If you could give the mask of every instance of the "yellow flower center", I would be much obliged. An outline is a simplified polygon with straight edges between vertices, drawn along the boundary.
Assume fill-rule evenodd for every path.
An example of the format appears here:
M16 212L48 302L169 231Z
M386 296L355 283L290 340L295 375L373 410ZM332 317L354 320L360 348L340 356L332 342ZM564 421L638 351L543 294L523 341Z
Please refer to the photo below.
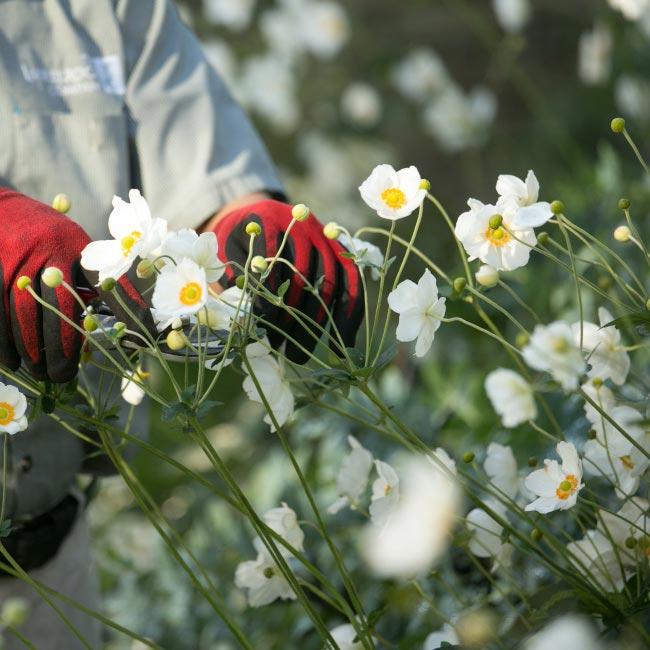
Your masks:
M392 486L387 484L385 488L385 496L389 496L388 495L391 491L392 490Z
M5 402L0 402L0 425L6 425L13 421L15 413L14 408L9 404Z
M631 459L630 455L625 455L620 457L620 460L625 467L630 470L634 469L635 465L635 464Z
M131 248L141 239L142 233L138 231L133 231L128 235L127 235L121 239L122 250L124 257L127 257L130 252Z
M565 500L571 496L578 488L578 480L576 476L572 475L566 475L564 479L560 484L556 491L557 498L561 500Z
M495 229L488 227L485 233L485 238L493 245L498 247L502 246L508 242L510 238L509 234L503 227L499 226L499 227Z
M381 197L387 206L392 209L398 209L404 206L406 202L406 198L403 191L398 188L388 188L382 192Z
M202 290L200 285L195 282L190 282L180 289L179 300L185 305L193 305L200 301L202 296Z

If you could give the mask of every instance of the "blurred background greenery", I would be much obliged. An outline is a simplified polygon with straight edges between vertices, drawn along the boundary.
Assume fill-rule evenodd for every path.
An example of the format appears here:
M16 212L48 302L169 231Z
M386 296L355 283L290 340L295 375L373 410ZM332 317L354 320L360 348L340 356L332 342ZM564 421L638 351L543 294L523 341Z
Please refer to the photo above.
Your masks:
M454 220L471 197L493 203L497 174L510 173L522 178L532 168L541 182L541 200L562 199L568 217L607 238L621 221L617 200L627 195L637 224L646 224L650 185L626 143L609 129L610 118L621 114L643 152L650 142L650 4L639 0L406 0L355 0L346 4L322 0L178 0L181 16L203 41L208 56L260 130L280 170L292 202L305 202L323 222L334 220L353 230L374 220L356 190L376 164L415 165ZM223 626L173 560L118 478L107 481L91 509L109 615L172 650L224 649L233 647ZM444 344L436 344L423 364L415 366L410 350L401 349L395 364L376 381L384 399L430 443L461 451L487 439L512 444L524 455L538 451L500 429L483 393L484 373L499 364L493 348L469 337L466 330L444 325ZM278 604L258 610L246 609L244 596L231 585L237 563L253 557L252 532L239 517L207 491L144 452L134 463L139 476L217 584L259 648L320 648L307 620L296 609ZM261 420L261 410L241 397L241 377L230 371L214 397L225 404L211 415L209 435L260 512L285 500L299 513L309 513L282 448ZM335 476L349 433L355 433L367 448L381 455L381 445L358 426L307 408L289 432L291 443L323 507L335 501ZM573 318L573 288L539 263L511 274L512 283L540 312ZM450 232L435 210L427 205L418 245L453 277L461 270ZM154 410L150 441L211 481L217 480L204 456L177 430L162 424ZM420 647L422 637L411 631L440 626L430 611L409 610L410 602L396 587L391 602L404 616L394 623L406 647ZM349 535L349 513L330 520L337 534ZM357 568L353 538L343 539L353 575ZM114 650L139 646L116 635L107 646ZM423 269L412 260L405 276L419 277ZM407 237L412 224L403 221L396 232ZM577 404L555 405L575 415ZM331 559L314 557L326 568Z

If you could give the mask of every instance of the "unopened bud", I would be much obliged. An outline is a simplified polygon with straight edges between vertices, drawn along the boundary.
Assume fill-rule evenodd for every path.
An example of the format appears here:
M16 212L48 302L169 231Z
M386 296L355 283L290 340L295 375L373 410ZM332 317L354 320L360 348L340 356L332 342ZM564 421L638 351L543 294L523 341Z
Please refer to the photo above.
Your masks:
M474 452L468 451L463 454L462 459L464 463L470 463L474 461L475 456Z
M27 286L31 284L31 280L28 276L22 275L24 276L20 276L16 282L16 286L21 290L24 290Z
M176 330L172 330L166 337L166 343L168 347L172 350L176 351L181 350L186 347L186 341L184 335L180 331Z
M590 429L587 433L586 436L588 440L593 440L597 439L597 433L594 429Z
M246 225L245 230L246 234L253 236L260 235L262 231L261 227L258 223L254 222L250 222Z
M113 336L118 339L119 339L125 336L127 328L126 323L119 321L114 324L113 329Z
M610 124L611 130L615 133L621 133L625 128L626 123L624 119L620 117L615 117L617 118L612 119Z
M531 538L536 542L540 542L543 537L543 533L540 529L536 528L531 531Z
M70 210L71 206L71 202L68 196L63 193L58 193L52 201L52 207L56 210L62 213L66 213Z
M542 246L546 246L548 242L549 238L549 234L547 232L543 231L537 235L537 242Z
M99 323L97 317L93 314L86 314L83 320L83 328L88 332L93 332L99 327Z
M263 574L266 577L264 578L270 579L273 577L274 573L273 568L269 567L267 567L266 569L265 567Z
M478 270L475 275L478 284L487 288L495 286L499 280L499 274L498 270L491 266L483 263Z
M246 279L244 275L241 275L236 278L235 283L237 287L241 290L243 290L246 283Z
M629 241L631 237L630 229L626 226L620 226L615 229L614 234L614 239L622 243L625 243Z
M82 351L80 358L81 363L86 364L90 363L92 361L93 355L92 350L88 349L86 349Z
M591 382L594 387L598 389L599 388L604 384L602 383L604 383L602 379L598 377L594 377Z
M8 597L5 601L0 612L0 620L4 626L16 628L20 627L27 621L29 613L29 604L26 599L19 597Z
M196 315L199 323L212 329L217 329L219 322L219 318L215 311L206 308L199 310Z
M116 280L112 278L106 278L100 283L100 287L101 291L105 292L109 292L113 290L116 284Z
M181 318L179 317L174 317L170 323L170 327L174 330L178 330L182 328L183 326L183 322Z
M551 202L550 207L552 213L556 215L561 214L564 212L564 203L558 200L555 200Z
M47 267L43 272L41 276L41 281L47 286L51 288L55 288L61 285L63 278L63 273L59 268L55 267Z
M421 179L420 183L419 184L419 189L424 190L428 192L431 188L431 184L429 180L425 179Z
M340 226L334 222L329 222L324 226L323 231L325 237L331 240L336 240L340 236L341 232Z
M622 210L627 210L630 206L630 202L629 200L625 198L621 198L618 203L618 208Z
M155 271L155 267L153 262L147 259L142 259L138 264L136 268L136 274L139 279L148 279L154 275Z
M465 612L459 618L455 626L458 634L459 640L463 647L482 647L488 645L497 638L498 620L496 613L489 609L485 608L481 609Z
M297 221L302 222L306 220L309 216L310 212L309 208L305 205L301 203L294 205L291 211L292 217Z
M636 541L634 537L630 536L630 537L626 538L624 542L626 548L630 549L634 549L636 545Z
M496 215L491 216L489 220L489 225L492 230L496 230L499 229L502 224L503 220L503 219L502 215L498 214L494 214Z
M527 345L530 339L529 334L525 332L519 332L516 337L515 342L516 346L521 349L522 348L526 345Z
M459 277L453 280L453 290L458 293L460 293L463 291L467 284L467 280L463 277Z
M251 267L254 272L258 273L262 273L268 268L268 264L265 258L261 256L254 256L251 261Z
M528 467L529 467L533 468L537 466L538 462L537 458L532 456L528 458L527 463Z

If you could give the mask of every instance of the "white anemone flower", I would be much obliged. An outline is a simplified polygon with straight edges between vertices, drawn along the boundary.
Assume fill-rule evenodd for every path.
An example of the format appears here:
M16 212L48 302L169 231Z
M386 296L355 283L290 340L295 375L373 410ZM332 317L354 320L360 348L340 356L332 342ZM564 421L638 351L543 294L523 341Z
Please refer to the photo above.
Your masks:
M511 447L497 443L491 442L488 446L485 460L483 466L484 470L490 481L496 488L514 500L518 490L518 470L516 461Z
M616 406L616 401L613 391L603 384L594 385L592 381L586 381L580 388L603 412L608 413ZM602 431L604 426L603 421L604 419L602 413L594 406L585 400L584 411L587 418L592 424L596 430Z
M250 314L252 307L252 301L249 294L245 294L243 290L234 286L223 291L216 296L209 295L204 309L197 313L197 317L200 323L207 325L214 330L230 330L236 322L239 325L244 324L246 317Z
M391 70L391 81L398 91L408 99L417 102L422 102L440 93L449 82L449 79L445 64L436 52L428 48L421 47L410 52Z
M248 590L247 600L250 607L259 607L269 604L277 599L286 600L296 599L296 595L276 564L264 553L259 553L255 560L240 563L236 569L234 582L237 587Z
M298 521L295 511L283 502L281 506L268 510L262 517L263 521L275 532L298 551L303 552L304 533L300 527ZM264 553L268 554L268 551L259 537L254 539L254 545L258 553ZM277 544L278 549L283 557L287 559L294 556L287 548L280 544Z
M154 318L158 321L167 321L171 319L194 315L205 306L208 296L208 289L205 270L192 260L185 257L177 266L171 264L165 265L156 279L152 300Z
M399 477L394 469L389 464L379 460L375 460L375 466L379 477L373 482L372 489L371 503L369 510L372 523L377 526L383 526L389 519L393 510L399 501Z
M506 271L515 269L526 265L529 259L531 249L537 242L533 229L529 227L522 227L513 220L514 211L510 209L505 211L498 207L490 204L486 204L474 199L468 199L470 210L461 214L458 219L455 228L455 235L462 244L469 257L470 261L477 258L499 271ZM491 228L490 221L495 215L500 215L502 219L501 225L496 228Z
M580 378L586 371L587 367L582 353L575 343L573 332L569 324L562 321L555 321L547 325L539 325L535 327L528 343L522 350L523 359L529 367L537 370L549 372L553 379L557 381L565 391L577 390Z
M278 426L283 426L292 414L294 409L294 397L291 391L289 383L285 380L283 365L270 354L271 350L267 345L260 343L254 343L246 346L246 355L252 371L271 410ZM260 391L250 375L248 368L243 367L248 376L244 379L243 387L249 398L253 401L264 404ZM271 426L271 432L276 432L276 426L268 412L263 420Z
M532 389L529 383L515 371L504 368L498 368L490 373L485 380L485 389L494 409L500 416L505 427L512 428L536 418L537 410Z
M143 372L141 368L137 368L135 372L128 370L126 372L126 376L122 378L121 385L121 397L129 404L135 406L139 405L142 401L146 393L142 387L143 381L150 373Z
M390 164L383 164L377 166L359 188L360 194L367 205L376 211L380 217L391 220L397 220L408 216L421 205L426 195L426 189L420 188L421 178L417 169L413 166L396 171Z
M493 558L492 572L501 567L509 567L513 549L512 545L502 542L503 526L499 523L485 510L481 508L474 508L466 515L466 525L472 535L469 541L469 550L474 556L485 558ZM504 505L493 500L487 500L486 505L502 519L506 519L506 509Z
M109 231L114 239L91 242L83 250L81 256L82 267L99 273L99 284L108 278L118 279L129 270L137 257L153 259L159 254L160 248L167 231L167 222L159 218L152 218L149 206L138 190L133 189L129 191L129 204L115 195L112 199L113 209L109 217L108 224Z
M236 32L240 32L246 29L249 25L255 4L255 0L203 0L203 12L206 19L210 22L216 25L223 25L229 29Z
M572 650L604 650L604 646L600 641L595 631L586 620L575 615L567 615L553 621L540 631L525 642L522 650L556 650L560 647L572 648Z
M621 333L614 325L604 326L614 319L607 309L601 307L598 311L600 326L593 323L584 322L581 329L579 321L573 325L576 345L580 346L581 333L582 331L582 350L587 354L587 361L591 367L587 372L587 376L591 378L598 378L602 380L611 379L614 384L621 385L625 384L630 367L630 357L621 344Z
M208 283L213 283L218 281L224 273L225 267L217 258L218 246L216 235L212 232L205 232L200 235L191 229L183 229L178 232L169 232L162 245L161 254L169 256L178 264L183 258L191 259L206 271L206 279Z
M435 277L426 269L417 284L410 280L403 281L389 294L387 299L390 309L399 314L399 320L396 332L396 338L400 341L407 342L417 339L415 347L415 355L422 358L431 347L435 334L445 313L445 298L439 298Z
M538 202L539 188L539 183L533 171L529 169L525 182L514 175L500 175L497 180L496 189L500 197L497 203L497 209L505 211L514 210L513 221L516 226L522 228L531 228L538 227L546 223L553 215L548 202Z
M0 432L7 433L11 435L15 434L26 429L28 425L25 414L27 406L27 402L25 397L16 387L0 382Z
M544 514L557 510L565 510L574 506L579 492L584 486L582 482L582 469L581 462L576 449L572 443L562 441L557 444L556 449L562 461L561 466L556 460L544 459L545 468L534 471L525 478L525 487L539 498L526 506L524 511L535 511Z
M347 624L340 625L330 630L330 633L336 644L336 648L339 650L363 650L363 645L361 641L354 641L357 637L357 633L353 625ZM333 646L327 645L325 649L331 650Z
M366 529L362 541L361 551L372 571L380 577L409 578L429 570L447 549L460 505L460 492L454 474L423 457L413 457L400 468L400 498L385 525L381 527L370 524Z
M516 33L521 32L528 22L531 15L531 11L530 0L492 0L493 7L496 19L503 30L512 33Z
M369 474L372 467L372 454L366 449L361 444L354 436L348 435L348 442L351 448L350 452L342 461L336 480L338 500L327 508L328 513L335 514L347 506L353 509L357 508L362 495L367 486Z

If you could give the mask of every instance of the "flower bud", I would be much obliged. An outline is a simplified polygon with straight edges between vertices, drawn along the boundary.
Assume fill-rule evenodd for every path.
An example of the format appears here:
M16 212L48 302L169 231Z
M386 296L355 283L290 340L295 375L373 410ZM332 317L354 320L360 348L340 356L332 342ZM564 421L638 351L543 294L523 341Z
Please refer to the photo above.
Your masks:
M251 261L251 267L254 272L262 274L268 267L268 264L265 258L261 256L254 256Z
M478 284L487 288L495 286L499 280L499 274L498 270L487 264L482 264L475 275Z
M596 377L592 379L592 384L596 389L600 388L603 384L604 383L602 379L598 377Z
M467 280L463 277L459 277L453 280L453 290L458 293L460 293L463 291L467 284Z
M618 226L614 232L614 236L615 240L624 243L628 242L631 238L631 234L630 229L626 226Z
M88 332L93 332L99 327L99 323L97 317L93 314L86 314L83 320L83 328Z
M136 268L136 274L139 279L148 279L154 275L155 271L155 267L153 262L147 259L142 259L138 264Z
M431 183L426 179L421 179L420 183L419 184L419 189L429 191L431 187Z
M174 330L178 330L182 328L183 326L183 322L181 318L179 317L174 317L170 323L170 327Z
M20 276L16 282L16 286L21 290L24 290L27 286L31 284L31 280L28 276L22 275L24 276Z
M540 529L536 528L531 531L531 538L536 542L540 542L543 537L543 533Z
M551 201L550 208L554 215L562 214L564 211L564 205L561 201L557 200Z
M634 549L636 545L636 541L634 537L630 536L631 537L626 538L624 542L626 548L632 550L630 549Z
M246 283L246 279L244 275L241 275L236 278L235 285L241 290L243 290Z
M502 215L498 214L494 214L496 215L491 216L489 220L489 225L492 230L496 230L499 229L502 224L503 220L503 219Z
M116 284L116 280L112 278L106 278L101 282L100 287L101 291L105 292L109 292L113 290Z
M498 620L496 613L487 608L483 608L475 610L471 610L461 614L455 627L458 633L459 639L463 647L481 647L485 646L493 641L497 638Z
M617 118L612 119L610 124L611 130L615 133L621 133L625 128L626 123L624 119L620 117L615 117Z
M310 212L309 208L305 205L301 203L294 205L291 211L292 216L296 221L301 222L305 221L309 216Z
M26 599L19 597L9 597L4 602L0 614L0 620L4 626L16 628L21 626L27 621L29 613L29 604Z
M124 337L126 333L127 328L126 323L119 321L114 324L113 329L113 335L116 339L120 339Z
M548 242L549 236L547 232L543 231L537 235L537 242L542 246L546 246Z
M56 210L62 213L66 213L70 210L71 206L71 202L68 196L63 193L58 193L52 201L52 207Z
M324 226L323 231L325 237L331 240L337 240L341 233L340 227L334 222L329 222Z
M172 330L166 337L166 343L168 347L172 350L176 351L181 350L186 346L186 341L184 335L180 331L176 330Z
M587 433L586 436L588 440L593 440L597 439L598 435L596 431L594 429L590 429Z
M521 349L522 348L529 342L530 338L530 336L525 332L519 332L516 337L515 342L516 346Z
M219 319L217 314L212 310L204 308L198 311L196 315L199 323L212 329L217 329L219 323Z
M80 359L81 363L86 364L90 363L92 361L93 355L92 350L90 349L84 349L81 354Z
M41 276L41 281L47 286L51 288L55 288L61 285L63 278L63 273L59 268L55 267L47 267L43 272Z
M474 461L475 456L474 452L468 451L463 454L462 458L463 462L468 464Z
M254 222L250 222L246 225L245 230L246 234L253 236L260 235L262 231L261 227L258 223Z
M625 198L621 198L618 203L618 208L622 210L627 210L630 206L630 202L629 200Z
M267 567L266 569L265 567L263 574L266 577L264 578L270 579L273 577L274 573L274 572L273 568L269 567Z
M528 458L527 463L528 467L534 468L535 467L538 465L538 461L536 457L532 456Z

